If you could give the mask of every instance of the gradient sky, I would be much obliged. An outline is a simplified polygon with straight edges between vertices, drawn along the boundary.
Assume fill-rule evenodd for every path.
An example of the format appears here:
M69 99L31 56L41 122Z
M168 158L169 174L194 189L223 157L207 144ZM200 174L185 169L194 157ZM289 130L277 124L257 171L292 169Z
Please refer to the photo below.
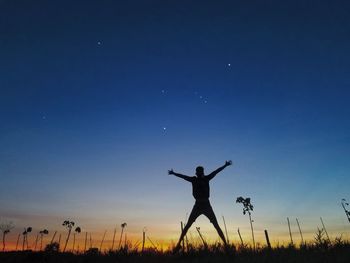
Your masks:
M234 163L211 182L211 202L221 225L225 216L231 240L238 240L236 230L239 226L246 241L250 239L248 218L242 215L242 207L234 202L237 196L251 197L254 206L253 217L258 239L263 237L263 230L268 229L273 242L284 242L288 235L286 218L291 217L293 233L298 234L294 218L299 217L306 236L311 240L322 217L332 237L350 237L349 225L340 204L341 197L349 199L350 167L350 77L350 26L348 1L61 1L37 1L1 0L0 5L0 218L14 221L16 228L9 236L13 243L22 227L32 226L35 232L44 228L63 231L62 221L69 218L98 238L106 229L108 241L115 226L127 221L129 236L135 240L141 238L141 231L145 225L151 238L162 244L178 239L180 221L184 221L194 203L190 184L167 174L168 168L192 176L197 165L203 165L208 173L231 158ZM218 237L207 219L201 216L194 225L200 226L208 240L215 241ZM197 238L194 226L190 234Z

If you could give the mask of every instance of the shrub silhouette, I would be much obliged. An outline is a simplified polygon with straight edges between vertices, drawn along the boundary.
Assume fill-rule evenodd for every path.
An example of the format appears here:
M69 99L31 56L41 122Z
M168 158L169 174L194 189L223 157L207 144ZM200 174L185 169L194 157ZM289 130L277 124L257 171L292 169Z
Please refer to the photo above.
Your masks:
M99 252L98 248L91 247L93 248L89 248L85 253L89 255L98 255L99 253Z
M317 231L314 238L314 244L316 248L326 249L331 246L331 244L330 240L325 238L325 232L324 228L321 229L317 228Z
M46 245L44 250L46 251L44 252L48 252L55 253L59 252L59 248L60 246L58 242L53 242L51 243Z

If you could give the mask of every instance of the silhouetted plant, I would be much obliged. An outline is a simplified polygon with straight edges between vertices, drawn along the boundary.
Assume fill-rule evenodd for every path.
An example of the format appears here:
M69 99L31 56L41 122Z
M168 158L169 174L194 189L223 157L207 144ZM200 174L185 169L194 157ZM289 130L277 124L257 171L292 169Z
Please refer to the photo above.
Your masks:
M345 208L350 205L349 204L346 200L347 199L342 199L341 203L345 213L349 222L350 222L350 211Z
M303 236L302 232L298 218L296 218L296 222L298 227L301 238L301 245L305 245Z
M241 246L244 247L245 246L240 232L240 230L238 227L237 231L241 242Z
M73 234L73 243L72 252L74 252L75 245L76 235L77 234L81 233L81 228L80 227L76 227L75 230L75 232Z
M202 233L200 231L200 227L196 227L196 229L204 246L206 249L208 247L206 242L204 238L203 237Z
M335 237L334 241L333 241L329 244L327 248L329 251L333 249L337 249L335 250L339 251L345 248L348 252L350 248L350 244L349 240L344 240L343 241L342 236L338 237ZM350 260L347 260L347 262L350 262ZM348 255L350 255L349 252Z
M322 229L317 228L317 231L314 238L315 240L315 246L318 248L322 248L327 249L331 244L329 240L324 237L325 235L325 231L322 227Z
M85 232L85 236L84 245L84 251L83 249L84 253L86 252L87 242L87 238L88 234L89 233Z
M289 230L290 240L289 247L294 247L294 244L292 235L292 231L291 230L289 218L287 217L288 228Z
M323 221L322 217L320 217L321 222L323 227L323 229L327 237L329 243L330 245L331 241L329 237L328 233Z
M124 223L121 224L121 229L122 227L121 234L119 244L119 250L121 247L122 237L124 230L124 229L127 225L128 224L124 222Z
M99 253L99 252L98 248L96 248L92 247L88 249L85 253L89 255L98 255Z
M46 245L44 250L46 251L44 252L59 252L59 243L57 242L53 242L51 243Z
M101 241L99 250L102 252L102 248L103 244L107 231L106 229L104 233Z
M57 233L57 231L55 231L51 239L50 243L53 243Z
M345 243L342 237L342 234L340 237L336 237L334 240L333 246L334 245L335 247L339 247L344 246Z
M15 251L18 251L18 247L21 234L18 234L17 240L16 244Z
M238 197L236 200L236 203L242 203L243 205L243 214L244 216L247 212L249 216L249 219L251 228L253 243L254 251L256 246L255 244L255 241L253 227L253 220L251 218L251 211L253 211L253 206L250 201L252 200L249 198Z
M71 233L73 226L74 228L75 223L73 221L65 220L62 225L65 226L68 231L68 233L65 244L63 251L64 253L65 251L67 246Z
M5 251L6 243L6 236L14 227L13 223L12 222L8 222L4 221L6 222L1 222L0 225L0 230L2 233L2 235L3 249L1 250Z
M40 236L40 250L42 250L43 236L49 234L49 231L46 229L43 230L39 232Z
M114 228L113 239L112 240L112 244L111 251L115 250L114 249L115 237L117 229L118 228Z
M145 240L147 228L145 227L144 226L143 230L142 234L143 232L142 246L142 250L141 250L143 254L145 245Z
M27 227L29 228L25 228L23 234L22 232L23 238L23 244L22 249L24 252L25 243L27 246L27 250L28 248L28 232L29 234L32 230L32 227Z
M35 251L37 247L37 243L39 239L39 232L36 236L34 248Z

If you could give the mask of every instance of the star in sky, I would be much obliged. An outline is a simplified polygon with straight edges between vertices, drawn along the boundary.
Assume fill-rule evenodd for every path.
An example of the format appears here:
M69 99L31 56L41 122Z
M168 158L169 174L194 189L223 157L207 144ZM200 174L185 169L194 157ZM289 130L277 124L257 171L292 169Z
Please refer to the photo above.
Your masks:
M197 96L195 97L199 96L197 97L205 104L209 103L208 102L207 97L206 99L203 95L199 95L199 93L200 92L196 91L193 93Z

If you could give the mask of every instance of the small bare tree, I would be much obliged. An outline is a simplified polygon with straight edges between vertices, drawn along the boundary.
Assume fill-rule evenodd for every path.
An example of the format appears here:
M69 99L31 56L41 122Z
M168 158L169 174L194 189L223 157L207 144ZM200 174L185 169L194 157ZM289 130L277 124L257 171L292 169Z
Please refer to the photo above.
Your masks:
M76 234L82 233L81 232L81 228L80 227L76 227L75 230L75 232L73 234L73 243L72 252L74 253L75 244L76 238Z
M252 233L253 245L255 251L255 241L253 227L253 220L251 218L251 211L253 211L253 206L250 201L252 199L248 198L239 197L236 199L236 203L242 203L243 205L243 214L244 216L247 212L249 216L249 219Z
M73 226L74 228L75 222L67 220L65 220L62 225L66 227L67 230L68 228L68 233L65 244L63 251L64 253L65 251L67 246L71 233ZM79 227L75 228L77 229L79 228L80 231L80 227Z
M22 233L23 237L23 243L22 248L23 252L25 248L25 243L26 245L27 250L28 248L28 232L29 234L32 230L32 227L27 227L29 228L24 228L24 232Z
M40 246L40 252L42 250L43 238L43 236L49 234L49 231L46 229L43 230L39 232L40 236L40 240L41 238L40 243L41 241Z
M13 223L9 221L5 221L0 223L0 230L2 233L2 235L3 249L1 250L5 251L6 243L5 238L6 240L6 236L14 227Z

